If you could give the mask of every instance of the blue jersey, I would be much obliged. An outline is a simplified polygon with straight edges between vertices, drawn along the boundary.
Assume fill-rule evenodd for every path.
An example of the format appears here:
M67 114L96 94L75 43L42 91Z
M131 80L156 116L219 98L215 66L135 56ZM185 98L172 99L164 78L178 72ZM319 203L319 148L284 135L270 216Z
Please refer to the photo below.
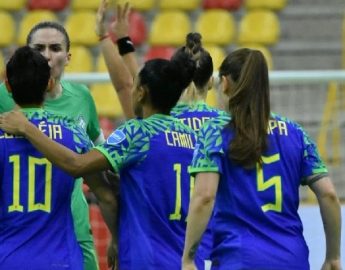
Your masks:
M162 269L177 270L181 269L181 259L183 251L188 207L194 181L188 174L188 167L192 159L195 142L195 137L192 130L173 117L165 115L156 114L148 118L141 120L134 119L127 122L111 134L104 145L95 147L105 155L115 171L120 173L120 190L119 251L120 269L132 270Z
M211 107L203 101L199 101L194 103L188 103L180 102L171 110L171 115L179 119L183 123L190 127L196 132L198 132L204 124L206 122L211 119L222 117L226 117L227 113L221 110ZM212 248L212 232L211 234L213 224L211 219L204 234L200 243L198 247L196 260L195 261L198 270L203 270L205 265L204 260L209 260Z
M300 270L309 269L308 256L308 249L302 233L302 224L297 211L299 204L299 186L306 183L308 177L317 174L327 173L327 169L320 158L315 145L299 125L287 119L273 114L269 123L268 138L268 148L262 156L263 165L252 169L246 169L231 161L228 157L228 146L234 135L234 130L228 126L229 118L216 119L208 122L200 132L190 173L194 174L200 172L218 172L220 176L214 211L214 245L212 255L212 269L259 269Z
M61 269L70 269L74 270L83 268L82 254L74 233L71 211L71 196L74 185L74 178L52 164L23 137L10 135L0 130L0 210L0 269L56 270ZM54 116L41 109L26 109L24 111L31 122L39 127L41 131L54 140L77 152L85 152L90 146L82 129L76 127L68 119Z
M191 128L195 131L199 131L206 121L219 117L223 117L227 115L227 113L221 110L211 107L202 101L191 103L192 104L180 102L171 110L171 115L179 119L183 123Z

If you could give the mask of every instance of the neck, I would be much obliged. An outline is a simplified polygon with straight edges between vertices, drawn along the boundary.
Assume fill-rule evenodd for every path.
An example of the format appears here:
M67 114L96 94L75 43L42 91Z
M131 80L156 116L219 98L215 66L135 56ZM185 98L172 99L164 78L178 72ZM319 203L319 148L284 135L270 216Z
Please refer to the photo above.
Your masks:
M50 91L47 93L47 95L46 99L55 99L59 98L62 94L62 87L59 79L56 79L55 81L54 88Z
M155 109L150 106L143 106L143 118L147 118L155 114L160 113L162 113L157 110L158 109Z
M201 101L205 101L207 96L207 90L204 89L199 91L199 90L188 87L182 94L179 101L181 102L190 103Z

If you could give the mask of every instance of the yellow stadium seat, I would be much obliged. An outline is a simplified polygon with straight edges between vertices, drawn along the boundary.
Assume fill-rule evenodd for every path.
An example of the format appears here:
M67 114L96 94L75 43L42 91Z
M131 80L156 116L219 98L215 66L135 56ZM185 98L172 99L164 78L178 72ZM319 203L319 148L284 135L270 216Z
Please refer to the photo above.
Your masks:
M114 2L124 5L127 2L129 2L131 7L134 9L142 11L148 11L154 8L155 8L156 2L156 0L118 0Z
M198 18L196 22L196 31L202 35L202 39L204 44L208 44L227 45L231 43L234 37L235 33L235 24L234 20L232 16L228 11L219 9L215 9L213 10L208 10L203 12Z
M27 12L21 21L19 27L19 33L17 37L17 41L18 45L22 46L26 44L26 38L33 26L42 21L58 21L57 17L56 16L53 12L46 10L35 10L33 11Z
M5 64L5 60L2 53L1 52L0 50L0 82L3 78L3 74L4 76L6 66Z
M91 9L95 10L98 9L99 3L100 5L100 0L72 0L71 5L72 9L77 10Z
M156 46L163 45L180 46L185 44L185 38L187 34L191 31L191 25L188 16L184 12L180 11L163 11L158 13L154 19L152 24L151 29L149 40L150 45L154 45Z
M160 9L177 9L189 11L199 8L200 4L201 1L199 0L159 0L159 4L158 5Z
M282 9L286 6L287 2L287 0L246 0L245 3L245 7L249 9L253 9L262 8L268 9L277 10L277 11Z
M91 94L93 97L96 105L97 111L100 116L115 117L119 117L123 115L122 109L114 88L112 84L110 83L98 83L100 84L95 84L91 86Z
M248 11L242 19L240 23L239 31L239 35L238 44L246 44L251 43L267 45L273 45L278 42L280 34L280 26L279 21L277 16L274 12L267 10L255 10L251 11Z
M0 31L0 47L4 47L8 46L12 44L14 40L15 28L15 23L10 13L8 13L4 11L0 11L0 23L2 29L4 29Z
M99 55L96 60L96 66L95 70L98 72L108 72L108 70L106 66L104 58L102 54L99 54Z
M265 47L261 45L255 44L244 44L240 47L244 48L248 48L258 50L262 52L266 60L269 71L273 69L273 62L271 53L268 48Z
M220 47L216 46L212 45L214 46L204 46L204 47L210 54L212 58L213 62L214 69L216 72L219 68L222 62L225 58L226 54L225 56L224 50Z
M81 46L72 46L70 50L71 55L71 59L67 67L66 68L66 72L76 72L74 73L83 72L92 72L93 70L93 58L88 48Z
M19 10L25 7L27 0L1 0L0 3L0 10L7 10L12 11Z
M95 32L95 24L96 16L95 12L91 11L75 11L68 17L66 23L65 21L65 26L66 30L69 34L72 44L76 44L80 45L91 46L98 44L98 38Z

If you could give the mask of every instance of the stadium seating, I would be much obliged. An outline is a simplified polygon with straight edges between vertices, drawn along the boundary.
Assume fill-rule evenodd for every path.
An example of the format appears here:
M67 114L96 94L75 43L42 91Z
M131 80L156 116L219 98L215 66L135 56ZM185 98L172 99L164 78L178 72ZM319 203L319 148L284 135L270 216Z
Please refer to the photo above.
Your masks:
M200 4L200 0L159 0L159 2L158 7L161 9L176 9L190 11L199 8Z
M98 44L98 38L94 30L95 26L96 14L92 11L75 11L66 19L65 26L66 30L69 34L72 44L78 45L91 46Z
M57 17L56 16L52 11L46 10L32 10L34 11L27 12L21 21L19 25L19 33L17 37L17 44L21 46L25 44L26 42L26 38L29 32L33 26L42 21L58 21Z
M81 46L72 46L70 50L71 55L71 59L65 71L66 73L71 72L77 73L82 72L92 72L93 70L93 61L92 56L88 48Z
M21 9L25 7L26 1L27 0L1 0L0 3L0 10L16 11Z
M5 68L5 61L2 53L1 52L0 50L0 82L2 79L2 75L4 74Z
M98 0L71 0L71 6L73 10L86 10L90 9L97 10L100 3L100 1Z
M144 61L146 61L157 58L170 59L173 54L174 54L175 50L175 48L173 47L150 47L144 56Z
M0 23L2 29L4 29L0 31L0 47L4 47L9 46L11 45L14 39L15 31L15 23L12 17L8 12L0 10Z
M250 43L267 45L274 45L278 41L280 33L280 27L279 20L277 16L274 12L267 10L249 10L244 16L240 22L239 31L239 35L238 44L246 44Z
M217 9L213 10L206 10L205 12L201 13L196 22L195 28L197 32L200 32L203 38L203 43L205 44L228 45L231 43L235 34L235 23L233 18L231 14L225 10Z
M132 11L130 14L129 19L129 26L130 24L129 34L135 46L136 45L140 45L146 41L147 35L147 30L146 26L145 19L142 14L136 11ZM111 29L111 23L109 27L109 32L113 41L117 40L115 35Z
M95 101L98 114L102 116L109 117L113 118L122 116L123 114L121 106L117 96L115 92L114 86L110 83L96 83L91 86L91 93ZM108 72L105 62L103 57L101 53L97 59L96 66L96 72Z
M153 20L152 24L151 29L149 40L150 45L159 46L163 45L178 46L182 46L185 42L185 37L191 30L191 25L188 16L184 12L175 10L176 11L162 11L158 13Z
M141 11L149 11L154 8L155 8L157 0L129 0L131 1L125 0L119 0L117 1L119 4L123 4L127 2L130 2L130 5L133 9Z
M246 0L245 3L245 7L249 9L254 9L261 8L268 9L277 10L277 11L282 9L286 6L287 2L287 0Z
M273 62L271 52L265 47L261 45L255 44L244 44L240 47L244 47L253 49L258 50L262 52L266 60L269 71L273 69Z
M213 62L214 69L216 72L219 68L222 62L225 58L226 54L225 56L224 50L220 47L218 46L214 46L210 45L212 46L204 46L204 47L210 54L212 58Z
M204 9L222 9L231 10L236 10L240 8L242 4L242 0L204 0L202 5Z
M69 2L69 0L48 0L50 1L44 0L29 0L27 6L29 10L38 9L47 9L53 11L60 11L64 9L68 6Z

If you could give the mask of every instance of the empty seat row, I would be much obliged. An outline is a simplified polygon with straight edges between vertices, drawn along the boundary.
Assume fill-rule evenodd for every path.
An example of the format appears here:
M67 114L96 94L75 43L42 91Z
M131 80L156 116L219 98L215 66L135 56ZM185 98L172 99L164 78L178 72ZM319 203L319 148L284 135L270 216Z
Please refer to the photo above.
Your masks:
M186 34L192 31L196 31L202 34L204 44L214 44L222 46L226 46L236 41L240 44L247 43L257 43L265 45L273 45L278 41L280 33L280 27L278 17L274 12L267 10L255 10L247 12L240 22L238 31L233 17L231 13L224 10L217 9L202 12L196 20L194 30L190 18L185 12L179 11L168 11L157 13L153 20L149 37L145 36L147 32L145 19L139 12L132 12L130 18L131 24L130 35L137 46L147 41L151 46L179 46L184 44ZM4 11L0 12L0 23L5 31L0 31L0 46L5 47L15 42L20 45L25 44L27 35L32 26L41 21L46 20L58 21L58 19L54 13L46 10L39 10L27 13L20 22L18 36L14 36L16 32L15 22L10 14ZM72 13L67 19L65 23L66 29L70 36L72 44L78 45L93 46L98 45L98 39L94 31L95 13L91 11L81 11Z

